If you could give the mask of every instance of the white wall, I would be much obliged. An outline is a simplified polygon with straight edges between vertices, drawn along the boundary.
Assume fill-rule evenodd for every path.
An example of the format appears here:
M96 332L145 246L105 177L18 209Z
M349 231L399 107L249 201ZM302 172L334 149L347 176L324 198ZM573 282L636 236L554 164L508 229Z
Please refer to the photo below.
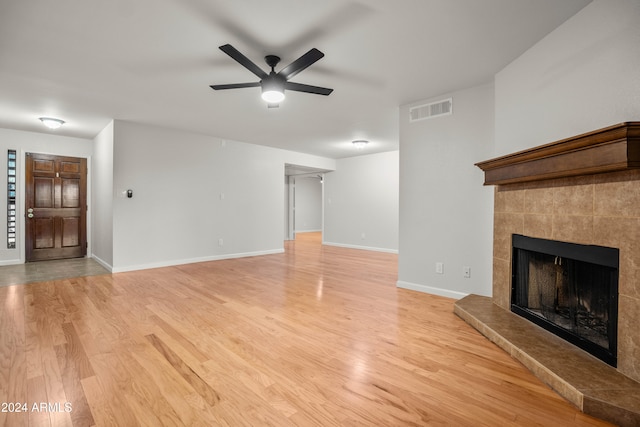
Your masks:
M397 151L383 153L360 156L336 160L336 171L325 174L324 190L325 194L323 244L333 245L390 252L398 252L398 223L399 155Z
M626 121L640 121L640 0L595 0L497 74L495 79L496 107L496 155L502 155L569 137Z
M113 184L115 195L113 202L113 271L122 271L233 257L282 252L284 231L284 199L283 188L284 164L289 163L327 169L335 169L335 161L330 159L191 133L116 120L114 129ZM133 199L126 198L121 194L128 189L133 190Z
M312 177L292 177L295 181L295 232L301 232L322 231L322 184L317 176Z
M24 241L25 220L24 216L25 190L24 174L25 156L26 152L32 152L84 158L90 159L93 152L93 146L90 140L85 139L59 136L51 133L43 133L29 132L0 128L0 181L5 183L0 191L0 238L0 265L18 264L24 262ZM7 167L7 153L8 149L16 149L18 158L17 167L18 184L17 189L17 241L15 249L6 249L7 199L6 185ZM91 216L91 207L88 214L87 235L90 251L92 241L90 220ZM91 170L89 170L88 189L91 184ZM87 202L91 206L90 193Z
M473 164L494 157L493 139L494 105L493 85L489 84L401 107L400 112L400 237L398 286L456 298L469 294L491 295L492 284L493 188L483 186L483 172ZM409 123L409 109L412 106L442 99L453 96L453 115ZM434 267L438 261L444 264L444 274L437 274ZM471 278L463 278L463 269L466 265L471 268Z
M113 199L114 195L113 182L113 168L114 124L112 120L94 139L94 154L91 166L93 180L91 189L93 197L92 233L94 237L94 244L92 248L92 257L110 270L113 265Z

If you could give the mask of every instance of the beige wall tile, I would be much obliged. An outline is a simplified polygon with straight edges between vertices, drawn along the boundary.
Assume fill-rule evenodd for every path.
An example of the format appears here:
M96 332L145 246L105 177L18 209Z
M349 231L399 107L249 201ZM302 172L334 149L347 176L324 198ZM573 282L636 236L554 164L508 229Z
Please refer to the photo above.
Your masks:
M493 303L501 307L506 310L510 310L511 292L511 272L510 261L494 258L493 263Z
M523 234L527 236L539 238L551 239L553 228L553 219L552 215L534 214L524 214L524 230Z
M532 188L524 190L524 207L526 213L533 214L553 214L554 190L552 187L540 187L538 188Z
M637 309L640 307L640 300L621 295L619 299L618 340L618 370L629 377L640 382L640 333L638 333L638 325L640 325L640 310Z
M593 215L594 209L594 185L591 183L580 183L579 185L558 187L554 189L553 214L556 215Z
M504 260L510 260L511 256L511 252L512 234L523 234L524 230L524 215L520 213L496 213L494 217L494 257Z
M593 216L575 216L553 215L553 232L552 239L567 242L583 244L591 244L593 241L593 224L594 220Z
M594 221L594 239L592 243L597 245L610 247L619 248L620 252L619 293L625 295L635 298L640 298L640 218L596 217Z
M506 213L519 213L524 212L524 193L521 185L515 184L516 185L504 186L497 186L495 190L494 207L495 212Z
M640 170L611 174L604 174L596 178L594 189L594 212L596 216L609 216L640 217Z

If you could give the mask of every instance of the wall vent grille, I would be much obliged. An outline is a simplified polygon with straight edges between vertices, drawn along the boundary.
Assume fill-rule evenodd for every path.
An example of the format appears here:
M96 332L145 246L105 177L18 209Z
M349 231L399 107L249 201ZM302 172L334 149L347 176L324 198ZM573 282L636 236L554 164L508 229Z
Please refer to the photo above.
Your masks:
M452 115L452 97L447 99L410 108L409 112L410 118L410 122L433 118L446 115Z

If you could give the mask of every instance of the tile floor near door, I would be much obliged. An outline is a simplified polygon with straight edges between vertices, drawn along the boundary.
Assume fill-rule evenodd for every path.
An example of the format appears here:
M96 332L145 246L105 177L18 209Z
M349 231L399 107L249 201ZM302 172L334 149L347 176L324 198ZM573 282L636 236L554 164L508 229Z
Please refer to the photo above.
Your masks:
M5 266L0 267L0 286L6 286L18 284L24 284L75 277L109 274L109 271L103 267L92 258L77 258L73 259L44 261Z

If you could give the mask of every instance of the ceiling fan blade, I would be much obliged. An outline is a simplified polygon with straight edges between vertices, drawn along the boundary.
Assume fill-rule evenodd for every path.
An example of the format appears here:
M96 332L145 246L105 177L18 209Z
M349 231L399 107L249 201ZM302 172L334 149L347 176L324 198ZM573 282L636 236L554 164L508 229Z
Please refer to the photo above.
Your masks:
M253 82L251 83L244 83L230 84L214 85L210 85L211 88L215 90L234 89L243 88L254 87L258 87L261 85L260 82Z
M261 79L269 75L249 59L232 46L230 44L226 44L218 48L224 52L239 63Z
M278 74L284 77L288 80L314 63L323 57L324 57L324 54L316 48L312 48L312 49L290 64L281 70Z
M304 92L314 94L324 95L326 96L332 93L333 89L296 83L292 82L285 82L285 89L292 91Z

